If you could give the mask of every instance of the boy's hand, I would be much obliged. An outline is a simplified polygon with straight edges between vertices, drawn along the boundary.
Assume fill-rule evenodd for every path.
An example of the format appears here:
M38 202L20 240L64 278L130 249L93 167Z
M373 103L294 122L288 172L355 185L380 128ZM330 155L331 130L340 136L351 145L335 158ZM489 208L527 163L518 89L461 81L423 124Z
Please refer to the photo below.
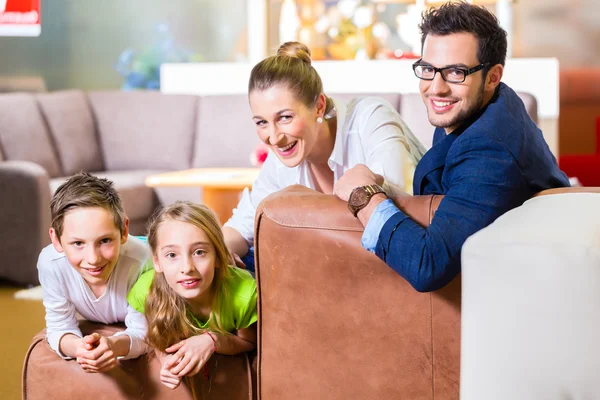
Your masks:
M166 349L165 351L172 354L173 358L166 361L163 367L169 369L172 374L179 377L196 375L214 353L214 343L207 333L197 336L193 336L178 343Z
M94 348L98 346L101 335L98 333L93 333L90 335L88 335L82 338L83 346L87 351L93 350Z
M85 372L94 373L101 372L105 372L115 367L117 362L117 357L108 338L97 333L82 338L84 348L77 351L76 356L77 361ZM92 350L86 350L91 346Z

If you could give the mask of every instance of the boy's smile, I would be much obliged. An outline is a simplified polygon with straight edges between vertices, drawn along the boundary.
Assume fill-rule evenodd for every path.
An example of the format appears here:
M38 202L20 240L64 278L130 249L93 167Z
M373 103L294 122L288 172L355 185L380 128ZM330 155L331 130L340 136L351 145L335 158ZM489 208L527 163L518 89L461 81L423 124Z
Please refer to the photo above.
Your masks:
M100 297L104 292L106 285L119 258L121 244L127 242L127 222L123 236L115 224L114 217L110 211L101 207L85 207L72 209L64 215L62 236L58 238L54 229L50 228L50 235L55 249L60 252L64 252L70 264L82 277L88 284L96 296Z

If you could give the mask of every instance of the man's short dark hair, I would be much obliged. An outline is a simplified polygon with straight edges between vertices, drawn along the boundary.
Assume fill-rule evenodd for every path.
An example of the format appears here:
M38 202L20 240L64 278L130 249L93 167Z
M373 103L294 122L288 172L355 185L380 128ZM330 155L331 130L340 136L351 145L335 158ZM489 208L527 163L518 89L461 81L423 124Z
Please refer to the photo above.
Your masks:
M504 65L507 51L507 32L501 28L496 17L484 7L470 4L463 1L445 3L437 8L433 8L423 13L422 21L420 25L422 50L427 35L436 35L443 36L456 33L472 33L478 40L478 50L477 57L481 63L489 63L489 67L498 64Z

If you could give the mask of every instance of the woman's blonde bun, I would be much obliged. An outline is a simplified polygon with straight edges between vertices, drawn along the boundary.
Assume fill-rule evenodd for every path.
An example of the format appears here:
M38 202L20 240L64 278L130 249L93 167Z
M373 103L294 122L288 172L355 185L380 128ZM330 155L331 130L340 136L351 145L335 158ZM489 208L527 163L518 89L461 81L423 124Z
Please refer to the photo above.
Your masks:
M298 42L286 42L280 46L277 52L277 56L285 56L289 57L298 58L309 65L311 65L311 53L309 49L305 44Z

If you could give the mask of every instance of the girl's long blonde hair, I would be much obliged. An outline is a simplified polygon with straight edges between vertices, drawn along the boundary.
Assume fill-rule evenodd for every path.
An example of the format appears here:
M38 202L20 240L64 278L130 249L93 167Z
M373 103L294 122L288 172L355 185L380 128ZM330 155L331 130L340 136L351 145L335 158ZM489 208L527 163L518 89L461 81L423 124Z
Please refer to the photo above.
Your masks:
M158 212L151 220L148 227L148 241L153 254L156 255L157 245L157 233L163 223L167 221L178 221L191 224L202 230L208 237L216 252L215 271L211 289L214 294L209 322L209 330L227 334L221 323L221 308L226 297L223 281L230 276L228 262L230 254L225 244L223 234L220 226L211 210L205 206L189 202L178 201ZM168 284L163 274L156 272L145 305L145 314L148 324L148 330L146 340L151 347L162 351L184 339L206 332L195 324L186 300L175 292Z

